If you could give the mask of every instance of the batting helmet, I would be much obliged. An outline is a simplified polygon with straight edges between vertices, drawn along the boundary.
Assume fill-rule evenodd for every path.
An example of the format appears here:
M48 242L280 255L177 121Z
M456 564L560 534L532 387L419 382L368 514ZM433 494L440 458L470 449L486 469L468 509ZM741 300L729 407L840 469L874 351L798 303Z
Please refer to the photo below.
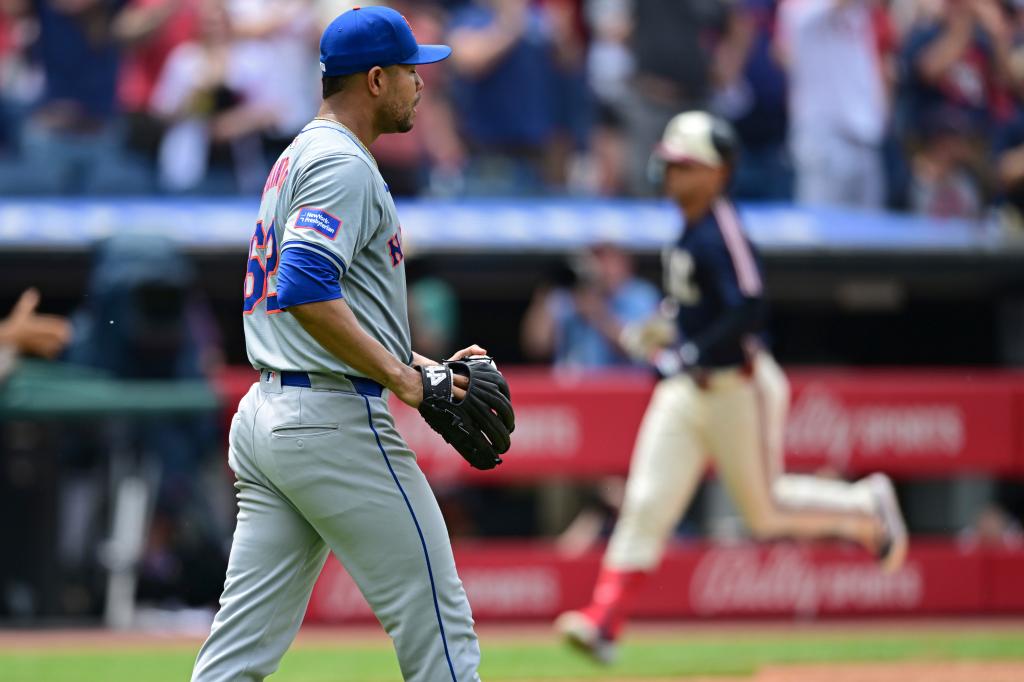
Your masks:
M666 164L673 163L691 162L713 167L734 165L738 154L738 138L733 128L728 122L705 111L688 111L679 114L672 118L666 127L661 139L651 156L648 171L649 178L653 184L660 185L663 179Z

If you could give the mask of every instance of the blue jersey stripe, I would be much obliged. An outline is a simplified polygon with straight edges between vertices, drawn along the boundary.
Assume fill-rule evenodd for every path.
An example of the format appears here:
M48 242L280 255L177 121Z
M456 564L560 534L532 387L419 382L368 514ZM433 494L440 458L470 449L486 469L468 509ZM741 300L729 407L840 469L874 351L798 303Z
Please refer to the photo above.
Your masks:
M367 397L363 395L366 406L369 424L374 435L380 452L406 504L420 539L424 555L431 588L434 607L446 658L453 682L457 682L456 676L450 654L437 597L437 592L428 551L422 530L410 501L396 474L384 449L377 431L373 423L370 403Z

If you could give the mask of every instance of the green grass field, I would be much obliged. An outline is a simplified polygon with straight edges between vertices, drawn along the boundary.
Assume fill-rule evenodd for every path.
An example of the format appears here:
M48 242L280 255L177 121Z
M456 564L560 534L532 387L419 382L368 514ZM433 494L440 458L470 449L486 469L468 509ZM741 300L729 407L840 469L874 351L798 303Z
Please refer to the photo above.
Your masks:
M888 624L880 626L823 627L820 631L811 626L730 629L713 626L706 632L692 625L680 630L638 631L622 648L620 663L611 669L597 668L545 636L502 633L490 637L483 631L484 659L480 676L488 682L563 680L679 679L690 675L750 675L765 665L878 661L1020 661L1024 681L1024 625L982 626L971 624L921 628ZM196 646L190 643L165 643L120 645L114 640L107 646L92 641L86 648L64 640L59 645L5 644L0 637L0 681L11 682L180 682L188 679ZM273 682L380 682L401 680L388 642L363 636L347 644L345 630L298 644L286 656Z

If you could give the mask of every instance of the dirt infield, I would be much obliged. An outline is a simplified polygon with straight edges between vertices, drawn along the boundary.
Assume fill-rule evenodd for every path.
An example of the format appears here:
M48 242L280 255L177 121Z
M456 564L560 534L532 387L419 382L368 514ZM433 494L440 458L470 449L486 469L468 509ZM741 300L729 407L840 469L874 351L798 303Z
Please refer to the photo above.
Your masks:
M1024 678L1024 664L942 663L891 663L887 664L852 664L800 665L768 668L753 676L741 677L730 676L698 677L686 677L678 682L1022 682ZM652 678L621 678L606 682L652 682ZM566 680L563 682L593 682L585 680ZM520 682L533 682L528 679Z
M1024 663L996 663L948 662L944 663L887 663L810 665L775 667L768 667L752 678L748 678L743 682L1021 682L1024 678Z

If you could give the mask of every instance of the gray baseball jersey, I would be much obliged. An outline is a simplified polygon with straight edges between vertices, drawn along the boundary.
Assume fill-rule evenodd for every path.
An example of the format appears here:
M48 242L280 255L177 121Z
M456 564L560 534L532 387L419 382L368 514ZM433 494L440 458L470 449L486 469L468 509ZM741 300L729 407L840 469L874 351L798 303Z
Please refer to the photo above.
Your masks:
M401 236L394 204L370 154L344 126L316 119L300 133L272 170L264 191L245 278L244 326L249 359L262 374L240 403L229 433L229 463L236 476L239 509L219 612L194 665L192 682L259 682L274 672L298 630L316 580L330 551L340 559L393 641L403 678L409 682L477 682L480 653L469 603L457 573L443 516L413 453L398 432L380 385L365 379L353 381L340 376L354 371L325 350L278 303L278 268L282 252L300 248L336 264L342 292L363 329L404 362L411 360ZM294 261L288 256L280 292L287 298L288 268Z
M339 268L344 296L363 329L397 357L410 363L412 354L408 323L405 273L400 228L395 205L371 155L348 129L334 122L317 118L304 128L278 160L264 188L256 230L250 242L248 271L245 282L244 327L249 362L257 369L354 374L354 370L332 355L307 333L291 315L281 315L277 302L277 268L281 253L289 249L304 249L330 259Z

